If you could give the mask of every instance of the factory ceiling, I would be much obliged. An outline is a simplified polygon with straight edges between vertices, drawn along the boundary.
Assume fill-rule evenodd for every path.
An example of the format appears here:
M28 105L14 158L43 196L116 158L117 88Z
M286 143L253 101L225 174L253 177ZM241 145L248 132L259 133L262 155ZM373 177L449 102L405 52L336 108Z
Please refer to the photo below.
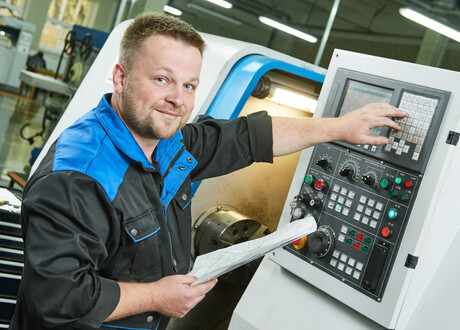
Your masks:
M182 11L182 18L201 31L259 44L297 57L312 63L316 58L322 37L325 33L330 14L336 0L228 0L234 6L228 10L204 0L170 0L168 4ZM326 67L334 48L340 48L408 61L416 62L426 34L426 28L400 15L399 8L408 7L423 13L455 29L460 31L460 0L341 0L330 33L320 65ZM460 43L443 37L443 48L436 52L438 66L460 71L460 63L454 59L459 57ZM318 39L317 43L311 44L261 23L258 18L262 15L271 18L312 35Z

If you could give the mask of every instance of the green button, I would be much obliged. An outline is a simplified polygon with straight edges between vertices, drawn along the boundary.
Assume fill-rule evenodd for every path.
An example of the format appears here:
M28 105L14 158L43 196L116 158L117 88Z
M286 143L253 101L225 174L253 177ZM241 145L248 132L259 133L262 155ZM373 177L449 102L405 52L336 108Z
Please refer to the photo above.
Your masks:
M388 179L384 178L380 181L380 185L382 189L387 189L389 187L390 183Z
M356 232L354 231L356 230L349 230L348 234L352 237L355 237Z
M365 243L369 245L373 244L372 243L372 238L368 237L365 238Z
M363 246L361 250L362 250L363 253L367 254L369 252L369 248L367 246Z
M401 185L402 179L400 177L396 177L395 179L395 183L399 185L400 183Z
M313 176L309 175L307 175L304 180L305 184L310 185L312 184L314 180Z
M347 239L346 242L346 244L351 246L353 242L353 240L351 239Z
M408 200L408 196L406 194L402 194L404 195L401 195L400 200L404 202Z
M340 213L342 209L342 205L338 204L336 204L335 209L335 211Z
M390 192L390 196L394 198L398 196L398 192L394 190Z

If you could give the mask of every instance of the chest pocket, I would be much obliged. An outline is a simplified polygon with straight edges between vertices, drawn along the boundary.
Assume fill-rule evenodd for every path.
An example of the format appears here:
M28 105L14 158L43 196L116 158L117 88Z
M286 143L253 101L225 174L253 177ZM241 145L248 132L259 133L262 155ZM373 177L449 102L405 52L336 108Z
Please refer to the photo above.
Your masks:
M159 222L157 220L153 210L149 210L149 211L134 218L126 220L124 223L124 228L126 232L132 239L136 243L141 241L155 234L160 228Z

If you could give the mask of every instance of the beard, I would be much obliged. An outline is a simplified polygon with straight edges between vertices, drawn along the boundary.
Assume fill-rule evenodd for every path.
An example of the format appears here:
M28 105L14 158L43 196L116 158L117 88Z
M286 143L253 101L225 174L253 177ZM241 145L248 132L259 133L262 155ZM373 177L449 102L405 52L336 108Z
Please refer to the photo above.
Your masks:
M123 93L121 100L121 115L128 128L143 138L156 139L154 140L164 139L168 139L174 136L186 123L190 116L183 107L176 107L173 105L162 102L156 102L148 106L141 105L135 97L130 83L128 83ZM180 116L174 120L169 120L163 117L157 110L174 112Z

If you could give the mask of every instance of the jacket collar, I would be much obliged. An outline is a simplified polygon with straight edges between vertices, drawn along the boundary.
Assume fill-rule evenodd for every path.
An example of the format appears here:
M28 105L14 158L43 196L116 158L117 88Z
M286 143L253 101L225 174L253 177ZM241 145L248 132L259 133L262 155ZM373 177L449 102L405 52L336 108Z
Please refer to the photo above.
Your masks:
M155 169L155 168L145 155L142 150L125 124L113 109L110 104L111 95L113 94L109 93L104 95L95 110L96 116L111 140L117 148L123 152L128 157L134 161L141 163L144 168ZM170 163L178 151L183 147L183 143L181 141L183 137L180 129L172 138L168 139L160 140L154 152L154 156L159 164L159 169L162 174L168 169Z

